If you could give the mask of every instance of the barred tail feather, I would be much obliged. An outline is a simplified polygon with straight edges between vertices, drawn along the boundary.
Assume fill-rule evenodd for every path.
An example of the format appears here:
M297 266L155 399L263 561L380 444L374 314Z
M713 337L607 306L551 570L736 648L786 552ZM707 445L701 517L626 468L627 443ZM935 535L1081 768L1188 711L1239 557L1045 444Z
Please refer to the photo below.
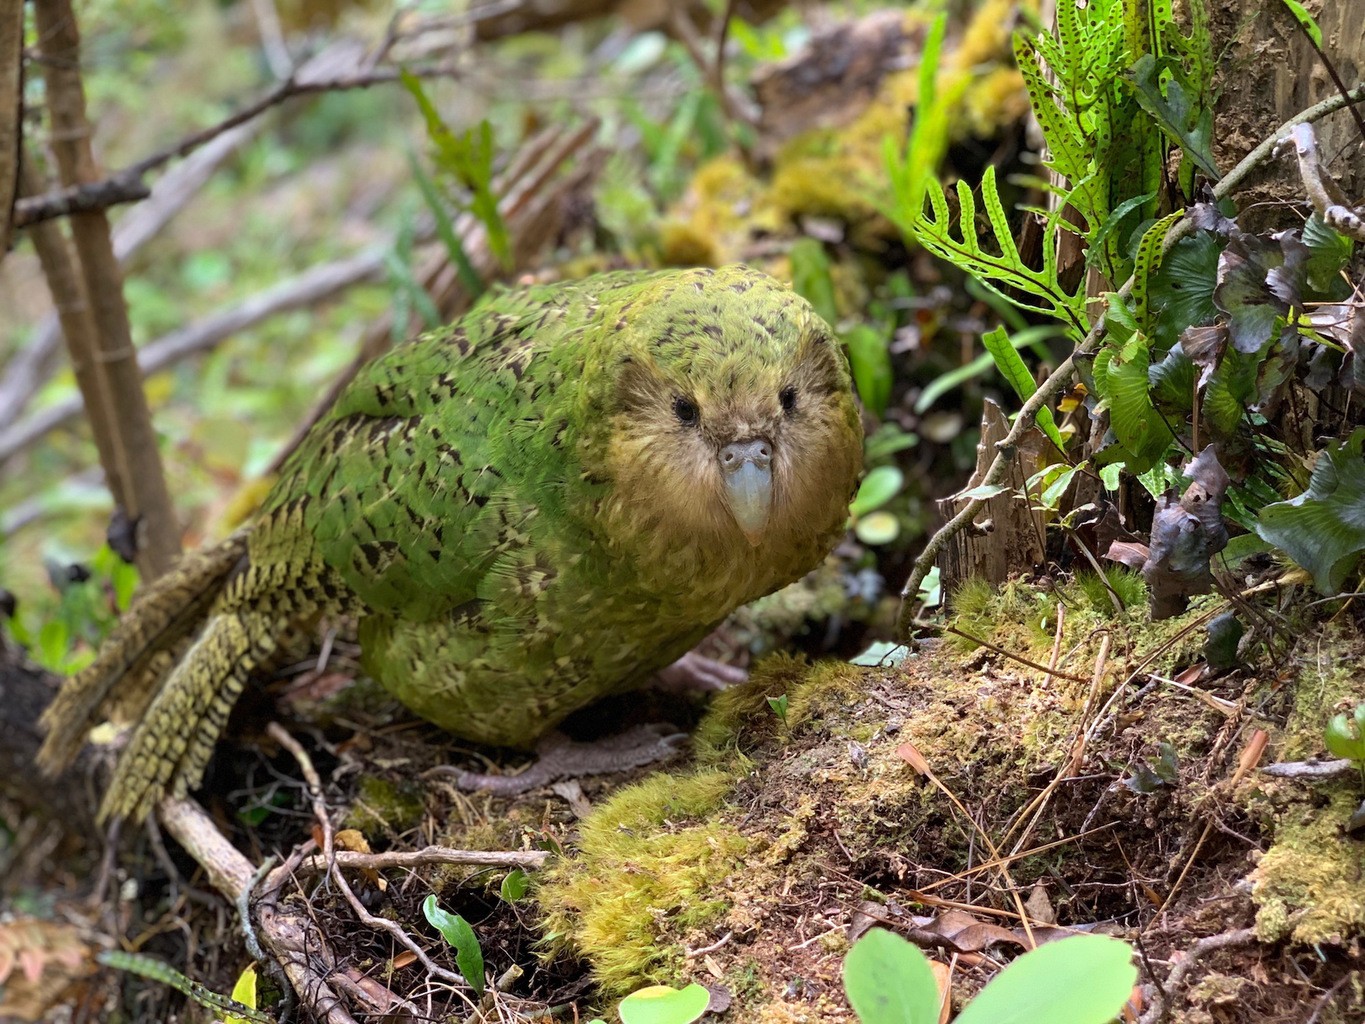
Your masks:
M243 562L247 549L246 532L241 530L218 545L185 555L173 570L143 589L102 647L93 663L66 682L42 718L48 734L38 756L39 766L54 774L69 764L83 744L88 730L115 711L135 721L155 698L161 681L191 640L230 576Z
M239 610L214 615L159 689L121 755L100 810L100 820L122 815L138 821L150 813L163 795L181 797L198 784L230 712L253 670L270 661L277 648L278 621L267 613Z

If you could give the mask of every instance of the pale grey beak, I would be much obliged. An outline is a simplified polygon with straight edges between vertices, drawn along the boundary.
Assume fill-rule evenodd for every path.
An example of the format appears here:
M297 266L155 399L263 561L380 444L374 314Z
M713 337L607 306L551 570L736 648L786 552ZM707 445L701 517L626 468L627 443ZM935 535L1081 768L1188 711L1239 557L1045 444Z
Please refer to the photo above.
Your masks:
M720 458L731 513L752 546L760 544L766 528L772 501L772 484L771 473L772 445L761 438L727 444L721 451Z

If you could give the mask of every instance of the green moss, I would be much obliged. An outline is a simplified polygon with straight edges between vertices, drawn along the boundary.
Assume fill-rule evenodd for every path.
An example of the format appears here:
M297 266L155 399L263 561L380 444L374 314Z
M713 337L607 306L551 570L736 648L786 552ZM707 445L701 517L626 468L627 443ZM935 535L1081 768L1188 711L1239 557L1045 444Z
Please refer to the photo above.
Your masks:
M1280 755L1285 760L1298 760L1324 752L1323 730L1333 715L1355 705L1360 699L1362 674L1365 670L1365 660L1358 649L1359 639L1345 634L1341 628L1321 627L1322 638L1301 660L1294 692L1294 704L1284 729L1284 745Z
M1329 802L1322 806L1297 804L1281 815L1274 843L1261 859L1253 874L1253 897L1258 905L1257 928L1264 942L1286 937L1305 944L1341 944L1365 933L1365 843L1351 841L1342 835L1343 825L1360 800L1354 786L1343 784L1335 786Z
M360 780L355 801L346 819L346 826L357 829L370 838L379 835L399 835L415 827L420 821L425 810L425 806L420 789L412 785L402 784L377 776L368 776Z
M684 962L683 935L721 919L729 909L723 880L738 868L752 843L723 821L711 820L735 781L729 772L708 770L685 776L656 775L618 793L582 822L579 855L550 869L538 891L550 941L569 943L591 963L594 976L608 995L624 994L644 983L676 981Z

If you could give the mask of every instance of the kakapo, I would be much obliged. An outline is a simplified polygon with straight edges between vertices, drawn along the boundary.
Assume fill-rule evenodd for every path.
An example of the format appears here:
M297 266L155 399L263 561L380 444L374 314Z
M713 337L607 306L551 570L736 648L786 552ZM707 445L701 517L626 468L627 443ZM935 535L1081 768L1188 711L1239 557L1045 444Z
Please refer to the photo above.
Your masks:
M39 760L51 770L70 761L91 727L113 715L135 723L104 800L102 815L144 816L164 794L181 796L196 784L245 681L326 620L355 620L364 668L411 710L461 738L527 748L569 714L603 696L637 687L692 648L735 608L795 580L820 562L841 536L861 465L862 431L845 358L831 330L802 298L760 271L730 268L618 273L497 293L458 321L396 348L364 369L291 455L254 519L217 545L186 555L173 571L145 586L89 667L66 682L44 719L49 731Z

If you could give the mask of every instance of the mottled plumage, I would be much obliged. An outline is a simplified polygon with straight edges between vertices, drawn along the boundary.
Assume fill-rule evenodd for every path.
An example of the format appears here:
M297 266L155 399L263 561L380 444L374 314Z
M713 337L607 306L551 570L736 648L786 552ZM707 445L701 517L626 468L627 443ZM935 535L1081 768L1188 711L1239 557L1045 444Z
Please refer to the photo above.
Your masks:
M233 703L252 671L276 662L324 619L355 618L366 669L413 711L463 738L527 747L570 713L602 696L639 685L691 648L734 608L802 576L840 537L861 461L861 433L844 358L829 329L804 301L769 277L740 266L725 269L613 274L500 294L458 322L396 349L364 370L290 458L254 520L220 545L188 556L176 571L148 586L90 667L67 683L49 713L45 765L68 761L91 725L116 712L137 722L104 804L104 813L143 816L163 793L184 794L199 778Z

